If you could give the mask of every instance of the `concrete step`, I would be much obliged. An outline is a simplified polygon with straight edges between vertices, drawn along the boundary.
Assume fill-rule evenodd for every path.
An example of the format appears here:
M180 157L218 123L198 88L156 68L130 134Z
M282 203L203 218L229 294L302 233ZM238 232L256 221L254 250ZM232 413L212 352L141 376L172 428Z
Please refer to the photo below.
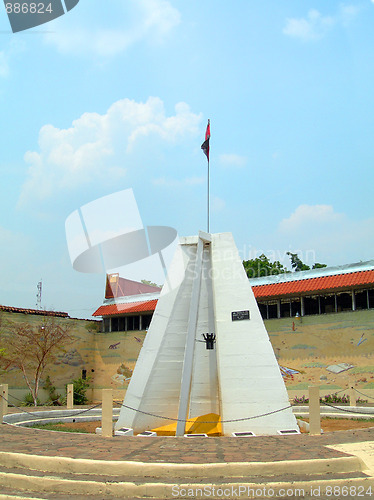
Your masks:
M116 498L142 498L165 499L208 496L214 500L214 492L221 492L217 497L235 497L240 492L240 498L254 498L253 492L265 487L281 498L282 490L288 491L287 498L292 498L289 493L297 489L303 492L304 497L298 493L298 498L308 498L314 488L319 488L323 491L327 487L361 489L363 494L370 489L374 497L374 478L365 475L365 466L361 460L353 456L329 459L292 461L265 463L176 464L102 461L73 459L61 457L44 457L11 453L0 453L0 490L2 495L6 495L14 500L18 497L31 499L78 500L88 498L92 500ZM230 495L222 494L226 490ZM210 495L202 495L206 491ZM327 495L319 495L323 498Z
M90 500L103 500L103 495L93 496L68 494L48 493L42 493L12 488L7 488L1 487L0 500L87 500L87 498Z
M134 480L148 478L169 480L171 478L176 479L207 478L214 480L223 477L227 478L284 476L295 473L296 463L298 473L308 475L335 473L363 472L366 468L364 462L356 456L350 455L337 458L302 460L289 460L269 462L242 462L194 464L188 463L150 463L127 461L120 461L75 459L68 457L44 456L6 452L0 452L0 466L9 469L14 468L46 473L58 474L93 475L97 476L124 477Z
M246 481L228 482L177 483L172 484L148 483L138 484L122 482L105 483L95 482L69 481L51 477L39 478L40 482L36 482L21 476L17 477L13 488L0 484L3 492L0 496L0 500L21 498L31 500L37 499L60 500L99 500L120 498L125 499L144 499L161 500L176 498L199 498L208 497L213 499L218 498L232 498L239 497L243 499L268 497L287 498L345 498L355 498L358 491L361 498L372 499L374 488L374 478L351 478L346 473L339 477L329 476L323 479L315 478L305 481L272 481L262 480L255 483ZM8 478L7 485L11 482L13 478ZM337 493L332 495L333 490ZM343 497L339 492L343 492Z

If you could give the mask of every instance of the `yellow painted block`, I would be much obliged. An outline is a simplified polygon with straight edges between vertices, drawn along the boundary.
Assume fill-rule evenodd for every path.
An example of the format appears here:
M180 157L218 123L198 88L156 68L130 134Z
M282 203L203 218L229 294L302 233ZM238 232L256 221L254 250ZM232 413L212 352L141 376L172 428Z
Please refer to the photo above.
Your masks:
M220 415L210 413L188 420L186 424L186 429L185 433L192 434L199 434L204 433L210 436L218 436L222 435L222 427L220 421ZM158 436L175 436L177 424L177 421L167 425L152 429L153 432L156 432Z

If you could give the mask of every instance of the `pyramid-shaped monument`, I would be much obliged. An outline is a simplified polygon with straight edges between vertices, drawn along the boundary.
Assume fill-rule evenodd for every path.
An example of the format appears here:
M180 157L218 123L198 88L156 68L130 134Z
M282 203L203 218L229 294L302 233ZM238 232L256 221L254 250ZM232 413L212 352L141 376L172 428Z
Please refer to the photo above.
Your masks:
M255 435L272 435L282 433L298 433L298 426L292 411L283 379L258 307L231 233L211 234L200 232L198 236L181 238L131 379L115 429L127 427L138 433L174 424L175 434L183 436L186 431L186 420L213 414L220 419L222 435L251 432Z

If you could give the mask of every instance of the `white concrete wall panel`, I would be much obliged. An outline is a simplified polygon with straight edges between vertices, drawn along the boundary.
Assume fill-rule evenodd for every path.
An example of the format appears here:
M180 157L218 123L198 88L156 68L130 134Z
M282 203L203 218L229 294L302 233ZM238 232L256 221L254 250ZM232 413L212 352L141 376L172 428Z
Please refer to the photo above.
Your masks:
M253 417L285 408L289 405L287 393L270 341L241 261L231 234L224 233L212 235L212 275L217 343L218 370L221 404L221 417L223 421ZM297 429L297 423L292 411L288 409L269 416L234 422L223 423L224 435L229 435L233 432L250 430L259 435L275 434L282 429ZM231 312L249 310L250 320L232 321Z
M183 364L189 308L189 301L193 279L193 265L196 254L196 247L189 245L180 245L172 262L167 281L168 285L164 286L137 362L125 397L124 404L141 411L171 418L177 418L179 405L180 385ZM170 423L168 419L161 419L122 407L116 428L124 427L132 427L136 433Z
M209 316L214 316L213 307L213 303L210 299L212 295L210 246L205 246L203 254L202 277L199 305L198 320L195 338L195 350L188 417L194 418L207 413L219 413L218 386L216 355L216 350L207 350L205 342L203 338L203 333L214 333L214 321L209 324Z

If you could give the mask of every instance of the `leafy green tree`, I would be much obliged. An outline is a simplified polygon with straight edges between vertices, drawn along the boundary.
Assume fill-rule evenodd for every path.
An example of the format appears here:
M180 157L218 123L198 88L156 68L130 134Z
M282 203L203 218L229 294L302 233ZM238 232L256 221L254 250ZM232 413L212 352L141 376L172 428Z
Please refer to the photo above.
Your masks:
M243 261L243 265L246 272L248 278L262 277L272 275L276 275L286 273L290 271L286 268L278 261L272 262L263 254L256 258Z
M302 262L297 253L287 252L287 254L290 258L293 271L301 271L310 270L310 267Z
M162 285L159 285L155 283L148 280L143 279L142 278L141 283L151 286L155 287L162 288Z
M278 261L271 262L268 257L263 254L257 258L244 261L242 262L248 278L262 277L287 273L291 272ZM286 252L290 258L293 271L301 271L310 270L310 267L302 262L297 253ZM311 269L325 268L327 264L315 263Z
M324 268L328 266L326 264L316 263L312 266L312 269Z
M298 254L296 253L287 252L287 254L290 258L293 271L304 271L309 270L311 269L309 265L304 264L298 256ZM316 263L312 266L312 269L314 269L322 268L327 267L326 264Z

